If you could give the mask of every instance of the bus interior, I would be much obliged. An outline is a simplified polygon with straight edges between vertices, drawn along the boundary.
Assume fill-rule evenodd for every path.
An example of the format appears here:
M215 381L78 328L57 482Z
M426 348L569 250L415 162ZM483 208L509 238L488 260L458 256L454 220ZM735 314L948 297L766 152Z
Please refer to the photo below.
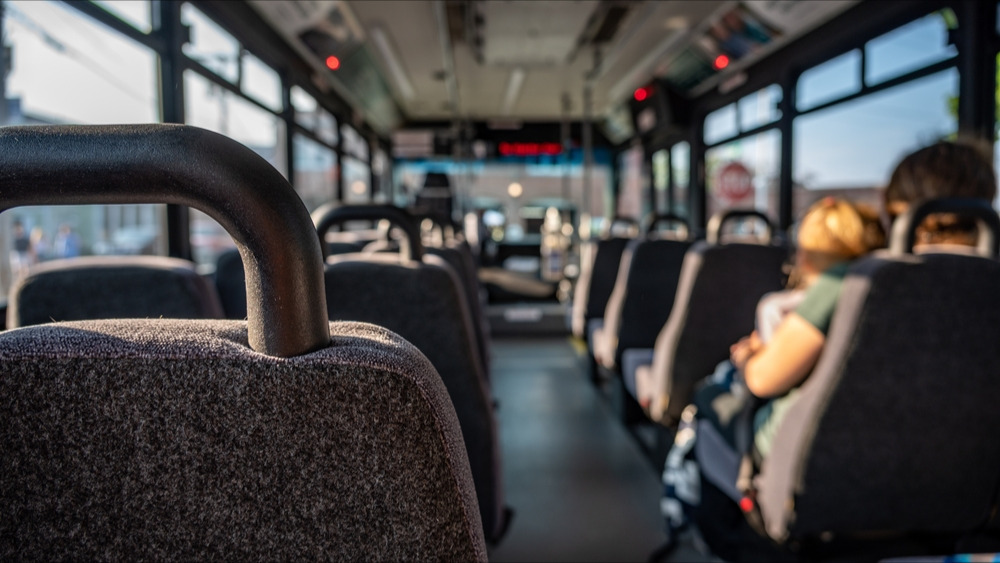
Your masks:
M560 561L875 560L1000 561L1000 440L993 436L1000 380L999 223L992 205L932 201L890 227L891 274L848 274L863 298L841 299L823 356L803 392L818 414L782 434L788 465L757 463L744 478L741 499L705 526L709 505L679 535L667 528L670 455L680 468L685 433L693 432L691 395L753 328L756 303L786 284L798 220L816 201L841 197L882 209L883 189L900 158L935 141L969 141L1000 163L1000 10L991 0L0 0L0 338L2 415L0 557L9 559L288 559ZM913 238L923 216L944 211L976 218L982 257L916 259ZM637 385L660 372L669 382L660 411L639 399ZM879 350L907 350L905 382L898 372ZM943 299L936 284L949 284L962 299Z

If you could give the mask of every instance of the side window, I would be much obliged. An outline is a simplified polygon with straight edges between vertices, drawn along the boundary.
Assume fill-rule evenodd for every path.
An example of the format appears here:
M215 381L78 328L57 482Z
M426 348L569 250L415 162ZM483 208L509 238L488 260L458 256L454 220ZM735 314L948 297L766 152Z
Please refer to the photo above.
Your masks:
M5 1L4 6L3 35L12 55L6 86L6 125L148 123L160 122L157 82L158 58L154 52L88 18L61 2L29 1ZM52 259L95 254L166 254L164 207L159 205L100 205L96 206L65 206L21 207L0 214L0 291L6 294L12 283L30 264ZM149 10L149 2L136 2L126 5L107 7L141 29Z

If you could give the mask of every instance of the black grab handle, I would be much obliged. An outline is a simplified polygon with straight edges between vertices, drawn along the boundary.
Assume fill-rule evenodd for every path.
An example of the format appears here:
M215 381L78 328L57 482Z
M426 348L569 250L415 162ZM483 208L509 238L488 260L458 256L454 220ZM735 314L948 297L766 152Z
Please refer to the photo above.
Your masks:
M756 218L762 220L766 228L766 238L763 244L770 244L774 234L774 227L767 215L756 210L746 209L736 209L718 212L710 218L707 226L706 241L711 244L719 244L722 227L725 223L731 220L741 218Z
M255 152L224 136L192 126L159 124L140 125L52 126L0 127L0 211L27 205L119 204L126 203L170 203L194 207L214 217L234 238L246 271L249 343L254 350L271 356L290 357L328 346L330 338L327 316L321 251L305 207L283 176Z
M989 201L970 198L944 198L929 200L912 206L895 220L892 226L890 245L890 253L898 255L912 253L916 238L916 230L929 215L940 213L952 213L976 219L979 229L977 247L980 253L995 258L1000 254L1000 219Z
M643 232L649 234L653 232L658 224L665 222L671 222L680 224L684 230L684 237L687 237L689 232L689 223L687 219L672 213L650 213L644 220L644 225Z
M409 245L409 258L414 261L421 261L424 253L419 231L416 223L411 215L403 209L390 205L342 205L332 202L316 209L312 214L312 218L318 238L321 241L325 259L325 235L333 226L342 224L348 221L367 221L388 220L403 231Z

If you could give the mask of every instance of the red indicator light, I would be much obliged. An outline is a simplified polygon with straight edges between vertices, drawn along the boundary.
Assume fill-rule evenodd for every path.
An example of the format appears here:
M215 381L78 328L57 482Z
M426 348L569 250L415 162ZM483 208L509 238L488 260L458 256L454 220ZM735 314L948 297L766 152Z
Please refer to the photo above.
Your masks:
M754 503L752 499L748 497L744 497L740 499L739 504L740 509L745 513L751 512L754 508Z
M326 66L331 70L335 70L339 69L341 63L338 57L331 55L326 58L325 61Z
M725 68L729 65L730 61L729 57L723 54L716 57L714 61L714 66L716 70L721 70Z
M634 91L634 99L639 102L643 101L648 98L648 93L646 88L639 88Z

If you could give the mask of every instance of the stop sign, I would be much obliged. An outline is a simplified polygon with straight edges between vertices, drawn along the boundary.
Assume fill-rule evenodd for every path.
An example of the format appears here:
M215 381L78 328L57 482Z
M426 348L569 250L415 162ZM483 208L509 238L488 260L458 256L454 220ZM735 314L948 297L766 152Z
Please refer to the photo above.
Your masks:
M749 170L743 164L734 161L722 166L716 177L716 193L719 198L730 203L734 203L742 200L750 196L753 191L752 176Z

